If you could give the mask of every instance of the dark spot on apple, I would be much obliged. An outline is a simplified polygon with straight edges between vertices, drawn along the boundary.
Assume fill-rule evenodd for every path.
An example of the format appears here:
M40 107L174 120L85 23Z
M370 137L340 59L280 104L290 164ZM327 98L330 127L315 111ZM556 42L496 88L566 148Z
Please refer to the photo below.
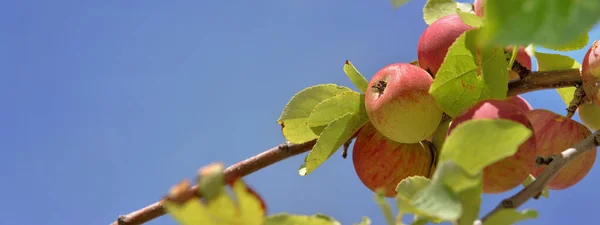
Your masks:
M385 89L387 85L387 82L382 80L381 80L377 82L370 88L373 88L374 91L380 95L383 94Z

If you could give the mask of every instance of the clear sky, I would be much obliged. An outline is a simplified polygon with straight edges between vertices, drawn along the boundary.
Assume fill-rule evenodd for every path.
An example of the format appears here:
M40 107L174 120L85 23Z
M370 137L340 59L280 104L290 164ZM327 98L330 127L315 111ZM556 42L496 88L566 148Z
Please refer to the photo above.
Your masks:
M193 179L198 167L217 161L229 165L259 153L284 141L277 120L283 107L294 94L306 87L322 83L333 83L353 87L342 70L343 62L349 58L368 79L380 68L393 62L409 62L415 59L418 39L425 26L421 9L425 1L414 1L397 10L392 10L389 0L367 1L350 0L308 1L65 1L43 1L21 0L4 2L0 18L2 29L0 63L0 148L2 152L0 171L4 204L0 204L0 224L53 225L88 224L110 224L118 215L131 212L159 200L178 180ZM342 159L338 152L311 175L302 178L297 171L304 157L294 157L246 177L246 181L258 191L267 202L270 214L284 211L304 214L325 213L346 224L360 221L362 215L370 216L375 224L383 224L382 215L369 190L364 187L355 174L351 159ZM521 224L581 224L593 218L594 209L587 205L600 182L600 167L596 166L582 182L566 191L551 193L551 198L528 202L523 208L535 208L541 212L538 221ZM536 108L547 108L565 115L564 104L553 90L523 95ZM499 195L485 195L482 213L488 210L512 192ZM155 225L176 224L170 217L165 216L148 223ZM584 49L567 54L579 60L583 57ZM592 39L600 39L599 31L590 32Z

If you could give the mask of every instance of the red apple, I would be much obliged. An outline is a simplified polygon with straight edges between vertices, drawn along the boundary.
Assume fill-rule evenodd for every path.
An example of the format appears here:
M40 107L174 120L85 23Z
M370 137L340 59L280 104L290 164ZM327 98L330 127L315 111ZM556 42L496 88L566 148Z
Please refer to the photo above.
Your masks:
M522 110L526 112L527 111L529 111L533 109L531 105L522 97L518 95L517 96L513 96L507 97L506 101L516 106Z
M565 150L572 147L584 139L591 134L590 130L582 124L569 118L545 109L535 109L525 113L532 124L537 142L537 155L545 157L560 153ZM596 147L591 147L594 149L590 149L572 161L557 174L549 183L547 187L553 190L560 190L568 188L580 182L588 173L591 169L595 161L597 152ZM543 170L547 166L538 166L532 170L531 174L537 177Z
M422 68L429 71L435 76L444 60L450 46L455 42L457 38L465 32L473 28L462 21L458 14L451 14L440 18L428 26L422 34L418 43L417 50L417 56L419 64Z
M485 0L475 0L473 4L475 13L478 16L483 17L484 14L484 10Z
M436 101L429 93L429 89L434 79L427 72L419 67L406 63L394 63L386 66L377 72L370 81L365 96L365 105L366 111L371 122L375 128L388 138L397 142L406 143L417 143L431 136L438 126L441 120L443 113Z
M375 192L378 189L384 189L386 197L395 197L396 193L395 189L399 182L410 176L420 176L429 177L434 169L434 152L426 145L419 143L406 144L396 142L387 138L380 133L371 123L367 123L356 138L353 148L352 154L353 164L357 175L361 181L366 187Z
M589 128L595 131L600 129L600 106L592 103L584 103L578 106L578 114L580 118L581 122Z
M535 166L536 154L536 138L532 135L529 139L519 146L518 150L514 155L507 157L488 166L483 171L483 193L502 193L518 186L529 176L530 172ZM470 108L454 119L448 131L448 136L457 125L469 120L486 119L503 119L517 122L531 129L529 122L523 111L516 106L506 101L491 99L481 101Z
M581 66L582 85L588 99L595 103L595 104L600 105L600 48L598 48L600 44L600 40L595 40L584 56Z

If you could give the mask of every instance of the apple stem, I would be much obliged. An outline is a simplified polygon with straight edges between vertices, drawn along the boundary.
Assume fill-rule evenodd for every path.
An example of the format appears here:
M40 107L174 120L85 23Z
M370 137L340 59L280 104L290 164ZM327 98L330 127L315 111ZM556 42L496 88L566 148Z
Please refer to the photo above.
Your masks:
M352 139L349 139L348 141L344 143L342 153L342 158L346 159L347 158L347 154L349 147L352 142Z
M572 118L574 115L580 104L581 105L582 104L584 99L586 95L581 85L577 84L575 85L576 89L574 93L573 98L569 105L570 106L566 109L567 111L567 116L568 118Z

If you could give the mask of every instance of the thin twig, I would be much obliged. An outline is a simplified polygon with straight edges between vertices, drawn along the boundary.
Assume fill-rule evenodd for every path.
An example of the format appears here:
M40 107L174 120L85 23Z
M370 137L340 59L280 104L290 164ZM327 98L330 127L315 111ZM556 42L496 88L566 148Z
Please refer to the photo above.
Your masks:
M270 149L250 158L237 163L229 167L225 171L225 176L228 181L233 179L242 177L257 171L289 157L294 156L309 151L317 141L315 140L302 144L292 144L286 143ZM581 83L580 70L570 70L535 72L530 72L524 79L509 81L509 87L508 96L513 96L538 90L572 86ZM163 199L152 204L126 215L121 216L114 222L110 225L139 225L164 215ZM197 192L197 186L193 186L190 190L192 192ZM533 186L535 182L528 186Z
M538 195L555 176L570 162L578 157L587 151L596 149L596 147L600 145L600 129L571 148L564 151L559 155L553 159L540 175L536 177L535 181L530 184L516 194L504 200L493 210L487 214L479 222L484 222L497 212L506 208L518 208L530 199Z
M228 182L237 178L243 177L266 167L289 157L297 155L308 151L313 147L317 140L313 140L302 144L295 144L285 143L261 153L257 155L232 165L225 169L225 180ZM121 216L114 222L110 225L139 225L161 216L166 213L163 207L163 199L157 202L131 213L127 215ZM188 191L194 193L187 196L198 196L198 186L196 185Z
M508 96L513 96L539 90L560 88L565 87L571 87L578 84L581 84L580 69L569 69L567 70L550 71L536 72L532 72L524 79L519 79L511 80L508 85L509 87Z
M582 86L583 85L576 85L576 89L573 95L573 98L569 105L569 106L567 109L567 115L565 115L569 118L572 118L574 115L578 107L582 104L584 99L586 95Z

